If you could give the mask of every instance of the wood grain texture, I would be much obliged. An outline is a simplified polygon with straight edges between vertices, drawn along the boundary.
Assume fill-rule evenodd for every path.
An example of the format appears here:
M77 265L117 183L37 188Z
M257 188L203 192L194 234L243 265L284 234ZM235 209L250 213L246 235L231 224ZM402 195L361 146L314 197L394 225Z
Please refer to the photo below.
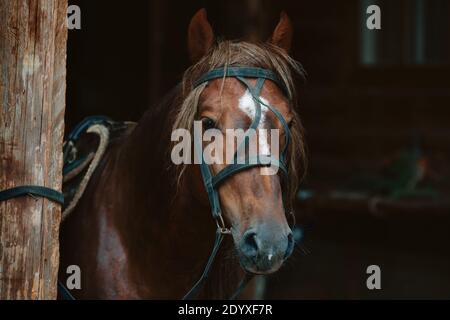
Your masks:
M67 29L66 24L67 0L0 0L0 178L0 190L22 185L39 185L61 190L62 176L62 147L64 128ZM46 199L27 196L0 203L0 299L56 299L56 288L59 259L59 242L60 206Z

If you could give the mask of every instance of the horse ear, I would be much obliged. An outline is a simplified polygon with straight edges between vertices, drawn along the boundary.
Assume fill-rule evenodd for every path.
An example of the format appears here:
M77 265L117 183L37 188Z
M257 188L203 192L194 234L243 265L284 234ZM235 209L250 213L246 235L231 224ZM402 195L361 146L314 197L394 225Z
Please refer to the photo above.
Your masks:
M190 58L192 63L195 63L201 59L209 50L212 47L215 40L214 35L212 28L207 19L207 15L206 11L203 7L195 14L191 20L188 31L188 47Z
M286 13L283 10L280 15L280 19L269 41L271 43L283 49L288 53L291 47L293 32L293 27L290 19Z

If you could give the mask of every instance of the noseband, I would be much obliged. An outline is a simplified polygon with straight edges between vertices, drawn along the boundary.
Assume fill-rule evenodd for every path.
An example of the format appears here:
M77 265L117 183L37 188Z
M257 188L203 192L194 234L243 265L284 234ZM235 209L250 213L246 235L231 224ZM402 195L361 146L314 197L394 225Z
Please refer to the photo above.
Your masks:
M242 171L257 167L264 167L274 165L280 169L283 175L282 178L284 189L288 188L288 171L286 163L286 159L290 140L290 132L288 124L280 112L275 108L261 101L260 96L265 80L272 80L289 97L289 92L285 85L273 71L265 69L250 67L229 67L215 69L204 74L193 84L194 88L211 80L219 78L232 77L240 81L249 91L256 106L255 116L251 124L245 134L244 141L239 145L234 157L235 161L224 168L215 175L213 175L209 166L204 160L203 155L203 149L200 141L195 141L199 154L201 174L208 197L213 217L217 225L216 237L214 246L203 273L201 277L183 299L191 299L195 298L207 279L209 272L222 241L224 234L231 234L231 228L227 228L222 215L218 189L221 183L232 176ZM236 163L238 152L249 143L250 135L260 124L262 111L262 107L266 108L274 114L282 124L285 135L285 145L279 157L263 155L258 155L255 157L247 157L245 164ZM236 298L251 278L252 277L247 274L232 298ZM289 212L292 218L294 218L288 199L286 199L287 192L284 190L283 195L283 201L285 208L285 212ZM256 84L253 86L246 78L251 78L256 79Z

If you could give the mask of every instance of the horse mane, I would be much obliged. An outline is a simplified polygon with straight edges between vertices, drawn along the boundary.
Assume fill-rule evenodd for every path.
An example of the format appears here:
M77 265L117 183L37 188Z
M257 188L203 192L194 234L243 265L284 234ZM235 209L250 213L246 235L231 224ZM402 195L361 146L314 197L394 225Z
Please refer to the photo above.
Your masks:
M183 101L179 109L175 115L172 130L182 128L192 131L194 121L197 115L199 98L206 84L201 85L196 88L192 87L194 83L203 74L219 67L238 66L258 67L274 71L285 84L293 110L294 116L291 126L291 143L288 150L289 190L289 199L293 200L299 183L305 174L307 165L306 154L306 148L304 140L304 130L297 112L298 106L295 85L296 77L304 82L306 73L301 64L293 59L282 49L269 43L251 43L225 40L217 42L213 48L199 61L185 71L181 85ZM179 185L187 165L178 165L176 177Z

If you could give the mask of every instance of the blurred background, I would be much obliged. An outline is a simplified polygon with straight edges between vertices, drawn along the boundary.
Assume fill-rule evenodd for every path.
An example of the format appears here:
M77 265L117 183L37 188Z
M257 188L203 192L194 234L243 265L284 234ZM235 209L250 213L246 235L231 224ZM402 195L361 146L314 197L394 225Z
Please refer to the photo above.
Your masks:
M281 271L268 278L265 298L284 299L331 299L450 298L450 111L450 2L446 0L349 0L345 1L259 0L203 0L178 1L170 0L132 1L122 5L108 1L69 1L81 7L81 30L69 30L66 125L68 130L88 115L101 114L120 120L138 120L145 110L155 105L181 78L183 72L189 65L186 43L187 28L191 18L198 9L205 7L216 35L228 39L266 40L278 22L280 11L285 9L295 28L292 56L303 64L309 75L307 84L299 87L300 109L309 148L309 168L297 200L298 236L301 241L295 254ZM368 30L366 8L374 3L381 7L381 30ZM381 269L381 290L368 290L366 286L368 265L378 265Z

